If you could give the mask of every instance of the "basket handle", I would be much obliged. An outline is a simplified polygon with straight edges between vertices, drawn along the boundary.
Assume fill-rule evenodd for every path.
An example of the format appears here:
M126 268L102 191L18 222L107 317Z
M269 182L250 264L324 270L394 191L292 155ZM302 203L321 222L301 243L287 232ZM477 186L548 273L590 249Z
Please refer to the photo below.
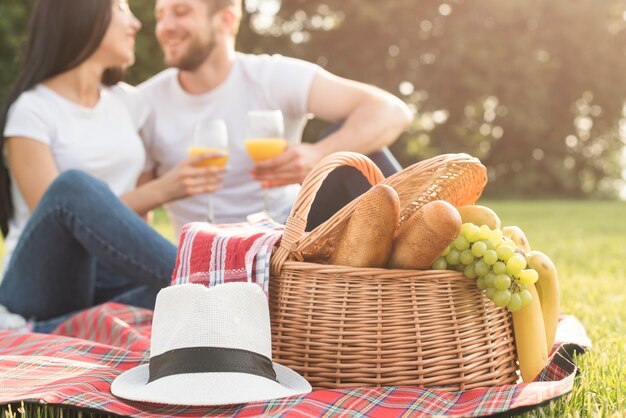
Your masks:
M304 235L310 209L316 195L327 176L336 168L343 166L351 166L359 170L367 179L372 186L380 182L385 178L380 169L367 157L361 154L353 152L336 152L322 159L306 177L289 216L286 222L285 230L279 248L274 252L272 265L280 270L290 253L296 248L296 244Z

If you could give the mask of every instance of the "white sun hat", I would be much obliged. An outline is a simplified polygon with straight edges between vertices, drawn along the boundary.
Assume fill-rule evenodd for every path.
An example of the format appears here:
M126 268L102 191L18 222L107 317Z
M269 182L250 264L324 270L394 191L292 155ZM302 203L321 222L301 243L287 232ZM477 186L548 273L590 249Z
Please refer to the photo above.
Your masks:
M138 366L123 373L112 382L111 391L115 396L131 400L174 405L219 405L260 401L309 393L312 387L305 379L292 370L271 361L271 339L269 309L266 296L257 284L245 283L228 283L209 288L196 284L187 284L168 287L160 291L157 297L153 320L149 364Z

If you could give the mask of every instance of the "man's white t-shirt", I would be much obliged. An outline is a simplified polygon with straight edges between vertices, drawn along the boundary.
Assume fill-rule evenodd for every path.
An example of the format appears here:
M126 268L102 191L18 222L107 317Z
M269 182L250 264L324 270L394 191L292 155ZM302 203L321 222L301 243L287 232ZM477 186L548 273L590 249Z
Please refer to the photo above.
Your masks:
M284 118L286 140L291 143L299 143L308 118L308 102L310 87L314 77L322 68L304 61L280 56L252 55L237 53L231 71L224 82L206 94L192 95L184 91L178 81L178 69L167 69L137 87L140 94L154 111L142 132L147 154L146 170L156 169L156 174L160 176L185 159L191 142L194 124L203 119L224 119L228 130L230 154L226 172L223 177L223 188L212 195L216 223L243 222L248 215L263 210L263 197L260 183L254 180L250 174L253 164L244 147L246 113L251 110L281 110ZM189 222L206 220L208 197L203 194L172 202L165 205L173 221L177 237L183 225ZM299 191L299 184L269 189L272 213L287 214Z
M113 87L101 87L99 102L92 108L85 108L69 100L42 84L24 93L14 102L9 111L4 133L4 137L23 137L41 142L49 146L58 171L62 172L69 169L77 169L90 174L106 183L117 196L136 188L137 180L145 165L145 153L139 133L148 116L148 109L137 94L136 89L128 85L121 83ZM11 175L11 190L14 207L14 216L9 221L9 233L5 241L6 251L3 262L5 269L22 232L31 214L14 179Z

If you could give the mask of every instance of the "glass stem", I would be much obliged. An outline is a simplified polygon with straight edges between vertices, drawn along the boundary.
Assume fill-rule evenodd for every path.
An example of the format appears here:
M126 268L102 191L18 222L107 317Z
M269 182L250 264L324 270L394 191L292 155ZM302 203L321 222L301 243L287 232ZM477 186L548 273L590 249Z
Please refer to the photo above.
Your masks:
M263 199L264 209L267 215L267 216L271 217L270 204L269 190L265 187L263 187Z
M213 224L214 224L215 220L214 214L213 201L212 195L210 192L208 195L207 215L207 222Z

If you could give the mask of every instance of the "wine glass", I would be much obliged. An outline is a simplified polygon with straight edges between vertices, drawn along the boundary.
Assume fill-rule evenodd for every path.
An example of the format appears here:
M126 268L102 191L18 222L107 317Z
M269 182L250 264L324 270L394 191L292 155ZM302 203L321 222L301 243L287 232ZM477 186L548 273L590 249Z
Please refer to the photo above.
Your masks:
M205 119L196 123L193 130L192 142L188 150L188 155L192 157L207 153L218 154L218 156L206 158L195 164L197 166L210 167L208 166L223 167L226 165L229 156L227 128L225 122L221 119ZM214 223L215 220L213 206L212 194L208 192L207 222Z
M255 110L247 112L246 123L246 133L245 146L248 153L254 162L259 162L263 160L275 157L281 154L285 150L287 143L284 137L284 126L283 115L280 110ZM263 201L265 213L271 217L269 197L268 189L263 185Z

